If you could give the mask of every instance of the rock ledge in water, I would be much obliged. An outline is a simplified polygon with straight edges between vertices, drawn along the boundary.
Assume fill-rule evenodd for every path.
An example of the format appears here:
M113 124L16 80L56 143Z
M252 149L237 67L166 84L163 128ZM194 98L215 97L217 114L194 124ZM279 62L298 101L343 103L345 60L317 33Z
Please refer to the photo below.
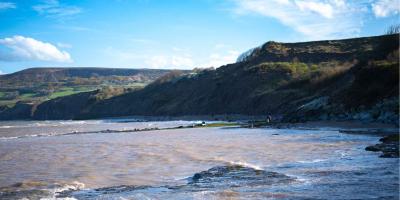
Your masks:
M221 187L234 187L245 186L270 185L275 184L288 183L294 181L294 178L275 172L268 172L263 170L247 167L240 165L230 165L226 166L219 166L208 169L210 170L200 172L195 174L194 175L188 185L192 185L196 187L208 188Z
M379 157L390 158L398 158L399 156L399 134L393 134L395 135L386 136L380 139L381 143L379 144L374 145L366 147L365 150L369 151L378 152L380 151L384 153Z

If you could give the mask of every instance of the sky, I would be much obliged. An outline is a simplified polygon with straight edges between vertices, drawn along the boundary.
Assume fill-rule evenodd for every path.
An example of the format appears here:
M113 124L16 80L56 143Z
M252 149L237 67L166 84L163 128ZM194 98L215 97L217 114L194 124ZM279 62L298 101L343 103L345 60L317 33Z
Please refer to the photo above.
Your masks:
M234 62L241 53L269 41L292 42L346 38L379 35L384 34L389 26L399 24L400 0L0 0L0 74L11 73L31 67L103 67L136 68L186 69L215 67Z

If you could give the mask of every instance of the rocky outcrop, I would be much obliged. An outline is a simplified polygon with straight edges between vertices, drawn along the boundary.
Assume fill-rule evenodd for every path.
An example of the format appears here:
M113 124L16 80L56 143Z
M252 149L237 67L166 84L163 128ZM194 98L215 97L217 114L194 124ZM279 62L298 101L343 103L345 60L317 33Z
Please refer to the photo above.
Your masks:
M399 112L398 107L399 103L399 99L396 97L384 99L371 107L362 106L354 108L347 108L342 104L336 104L330 102L329 98L325 97L321 97L312 100L309 102L301 106L296 110L294 112L290 112L285 116L284 121L293 122L317 121L321 120L324 121L328 120L337 121L345 121L352 120L364 122L377 122L391 124L399 124Z
M388 158L398 158L399 156L399 134L393 134L395 135L386 136L380 139L380 141L381 143L374 145L366 147L365 150L370 151L378 152L382 152L383 154L379 157Z
M230 187L245 186L257 186L277 184L286 184L294 181L295 179L286 175L275 172L270 172L240 165L229 165L225 166L219 166L211 168L206 171L204 171L194 174L189 183L192 186L198 188Z
M32 118L36 120L47 120L45 119L59 120L74 119L78 116L93 103L97 100L93 96L99 91L95 91L91 92L85 92L74 95L58 98L48 101L44 102L37 106L36 110L33 115Z
M18 103L11 108L5 107L0 108L0 120L15 120L28 119L32 119L32 113L35 107L35 105L36 104L32 103L16 102Z
M107 199L107 195L116 194L138 192L145 190L150 190L167 191L175 193L199 192L217 190L225 190L231 188L250 188L274 186L282 184L290 184L297 180L295 177L291 177L284 174L257 169L240 165L224 165L213 167L203 172L196 173L193 177L189 178L188 183L180 185L149 186L143 185L124 185L85 190L86 192L71 190L64 191L57 194L57 198L65 198L72 197L78 199L95 199L99 197Z

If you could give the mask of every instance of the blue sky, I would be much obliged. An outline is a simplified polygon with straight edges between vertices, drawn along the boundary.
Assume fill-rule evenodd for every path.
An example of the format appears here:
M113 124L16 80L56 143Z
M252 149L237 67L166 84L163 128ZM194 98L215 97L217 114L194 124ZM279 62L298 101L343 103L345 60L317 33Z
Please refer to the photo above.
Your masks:
M399 23L400 0L232 0L65 0L0 0L0 73L10 73L30 67L100 67L190 69L197 67L215 67L235 61L240 53L271 40L283 42L290 42L329 39L334 39L383 34L388 26Z

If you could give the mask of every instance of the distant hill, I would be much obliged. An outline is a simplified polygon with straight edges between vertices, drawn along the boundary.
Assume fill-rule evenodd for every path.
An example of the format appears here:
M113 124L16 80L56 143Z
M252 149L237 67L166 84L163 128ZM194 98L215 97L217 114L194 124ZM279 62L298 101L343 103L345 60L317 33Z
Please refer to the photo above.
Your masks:
M169 70L155 69L136 69L114 68L92 68L88 67L84 68L75 67L65 68L58 67L56 68L31 68L23 70L10 74L0 75L0 79L1 83L7 83L14 87L15 84L26 85L33 84L43 82L54 82L63 81L67 79L76 78L106 77L113 76L122 76L126 77L129 76L132 80L143 81L149 80L152 81L170 71ZM13 83L12 81L18 81Z
M144 88L97 101L83 98L73 95L67 98L59 98L38 104L30 115L35 119L76 119L110 117L134 115L161 115L165 116L239 114L250 115L263 115L272 114L275 119L291 122L313 120L349 120L378 121L388 123L398 123L399 87L399 34L339 40L291 43L268 42L242 56L237 63L222 66L216 69L207 69L189 73L174 72L166 74ZM72 112L71 110L65 111L74 96L80 107Z
M115 87L133 88L142 87L169 72L169 70L151 69L136 69L102 68L79 68L75 67L67 68L60 68L31 68L10 74L0 75L0 105L12 105L19 101L32 102L38 102L59 97L81 92L90 91L110 86Z

